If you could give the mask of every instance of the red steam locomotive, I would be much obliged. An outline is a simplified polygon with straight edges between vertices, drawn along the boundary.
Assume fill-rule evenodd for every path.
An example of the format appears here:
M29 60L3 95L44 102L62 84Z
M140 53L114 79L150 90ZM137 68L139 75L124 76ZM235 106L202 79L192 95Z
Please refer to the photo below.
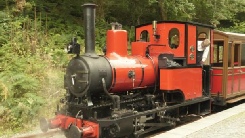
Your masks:
M190 114L203 115L210 113L212 99L210 89L214 90L212 94L215 98L217 103L226 99L221 100L222 94L216 95L219 90L215 87L210 87L210 78L217 79L214 75L215 71L211 71L212 55L216 50L210 50L210 53L204 65L197 64L197 38L203 34L212 42L214 37L214 31L212 26L190 22L165 21L159 22L153 21L153 23L137 26L135 30L135 41L131 45L131 54L128 53L127 31L123 30L121 25L117 23L112 23L112 29L107 31L105 55L97 55L95 52L95 4L83 4L84 12L85 42L85 54L80 55L80 45L74 40L68 47L68 52L76 55L68 65L65 76L65 87L67 91L66 97L60 101L64 106L56 112L56 117L48 120L44 118L40 120L41 129L44 131L54 128L60 128L64 131L67 138L88 138L129 137L138 137L143 134L165 127L170 127L175 126L177 122L181 121L182 117ZM211 42L210 47L214 47Z

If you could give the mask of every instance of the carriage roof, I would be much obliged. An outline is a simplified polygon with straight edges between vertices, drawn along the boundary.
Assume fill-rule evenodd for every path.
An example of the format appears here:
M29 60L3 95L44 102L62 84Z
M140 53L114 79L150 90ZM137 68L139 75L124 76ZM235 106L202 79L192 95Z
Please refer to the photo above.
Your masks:
M245 43L245 34L239 33L228 32L216 30L215 29L214 33L222 34L223 35L227 37L228 37L229 41L242 41L242 43Z

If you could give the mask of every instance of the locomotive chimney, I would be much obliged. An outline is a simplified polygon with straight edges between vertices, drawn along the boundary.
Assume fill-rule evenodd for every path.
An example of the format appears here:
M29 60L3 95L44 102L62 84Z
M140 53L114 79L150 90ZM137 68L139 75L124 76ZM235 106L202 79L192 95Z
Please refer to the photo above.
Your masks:
M96 5L91 3L87 3L83 5L84 24L85 38L85 55L89 56L93 56L97 55L95 53L95 13Z

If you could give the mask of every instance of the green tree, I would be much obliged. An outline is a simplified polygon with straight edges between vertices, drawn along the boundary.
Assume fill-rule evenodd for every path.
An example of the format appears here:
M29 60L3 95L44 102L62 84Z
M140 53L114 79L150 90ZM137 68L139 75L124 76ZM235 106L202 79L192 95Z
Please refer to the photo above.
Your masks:
M158 4L160 8L160 13L162 21L163 20L175 20L184 21L188 21L192 20L192 19L195 14L195 10L194 12L195 7L192 2L188 2L188 0L149 0L149 3L156 3Z
M196 15L194 18L194 20L198 22L210 24L210 23L216 26L219 24L220 24L220 20L229 20L233 21L236 20L235 17L237 13L244 11L245 7L245 1L243 0L191 0L194 4L196 8Z

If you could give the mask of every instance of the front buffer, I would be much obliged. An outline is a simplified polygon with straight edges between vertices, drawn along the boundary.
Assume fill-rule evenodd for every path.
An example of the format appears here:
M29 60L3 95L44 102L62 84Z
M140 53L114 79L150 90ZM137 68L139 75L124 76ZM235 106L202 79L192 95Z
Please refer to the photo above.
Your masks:
M63 115L59 114L61 115L57 115L55 118L48 120L47 120L44 118L40 119L40 127L43 132L47 132L48 128L49 129L61 128L64 131L67 138L99 138L99 124L98 124L94 122L83 120L84 119L75 118Z

